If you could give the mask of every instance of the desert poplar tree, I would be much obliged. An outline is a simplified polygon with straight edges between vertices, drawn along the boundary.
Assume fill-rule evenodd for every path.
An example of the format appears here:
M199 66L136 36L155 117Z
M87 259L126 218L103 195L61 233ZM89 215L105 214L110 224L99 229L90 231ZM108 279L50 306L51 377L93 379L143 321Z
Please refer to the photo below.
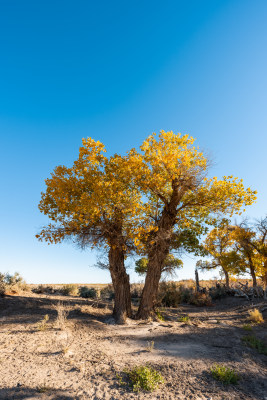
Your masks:
M126 317L132 316L129 277L125 269L124 260L134 247L133 241L142 210L141 192L130 186L122 175L125 165L125 161L121 156L117 155L109 158L104 155L105 151L104 144L89 138L84 140L79 152L79 156L72 167L58 166L46 181L46 191L42 193L39 208L41 212L48 216L52 222L42 229L37 236L39 240L51 243L56 243L69 239L76 243L83 248L104 249L108 252L109 267L115 294L114 316L118 322L124 322Z
M172 131L168 132L162 131L158 137L154 134L148 137L143 143L139 151L132 149L128 154L128 174L136 187L147 200L147 220L142 229L139 230L135 243L146 251L148 260L146 279L139 308L136 318L145 319L151 315L157 297L158 287L164 262L171 249L174 233L177 226L190 226L195 219L206 224L217 214L233 215L235 213L241 213L244 206L252 204L256 198L256 193L249 188L245 189L241 179L224 176L221 180L216 177L208 178L207 174L209 165L207 158L194 144L195 140L187 135L175 134Z

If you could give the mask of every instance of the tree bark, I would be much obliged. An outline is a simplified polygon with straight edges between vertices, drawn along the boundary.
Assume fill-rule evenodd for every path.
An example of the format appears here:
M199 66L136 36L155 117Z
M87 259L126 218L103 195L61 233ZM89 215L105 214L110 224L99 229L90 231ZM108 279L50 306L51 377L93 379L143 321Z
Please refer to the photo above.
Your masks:
M229 281L229 274L227 270L223 268L224 276L225 274L226 288L229 289L230 288Z
M265 261L264 264L264 273L263 278L264 288L267 289L267 261Z
M136 319L148 319L154 312L154 308L157 298L159 283L165 260L169 253L171 240L174 226L176 221L177 211L177 206L179 203L182 195L174 185L173 188L173 192L170 200L168 204L166 204L163 210L157 226L159 228L152 238L153 244L149 247L148 254L148 260L147 273L139 307L136 315Z
M120 247L111 246L109 252L109 267L111 275L115 295L114 304L113 315L117 323L121 324L125 323L127 317L132 318L130 285L129 276L126 272L124 261L124 252Z
M138 311L136 315L136 319L146 319L150 317L154 312L154 308L157 298L159 283L161 275L162 269L163 264L168 254L168 248L165 247L165 249L158 250L154 252L148 258L148 262L147 273L144 288L142 294L140 303Z
M199 276L197 268L195 270L195 275L196 287L196 291L198 292L200 291L199 280Z
M253 288L256 288L257 286L257 282L256 277L255 270L251 257L248 257L249 261L249 264L250 272L253 282Z

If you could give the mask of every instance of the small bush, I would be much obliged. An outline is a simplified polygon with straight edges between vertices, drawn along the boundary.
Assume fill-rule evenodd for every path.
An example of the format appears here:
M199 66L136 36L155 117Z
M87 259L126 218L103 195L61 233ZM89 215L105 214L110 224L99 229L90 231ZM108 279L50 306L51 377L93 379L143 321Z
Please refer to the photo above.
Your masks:
M38 294L42 294L45 293L45 286L41 284L39 284L36 288L32 289L33 292Z
M158 304L165 307L176 307L182 302L183 298L181 290L182 285L180 286L176 286L178 285L174 282L161 282L159 287L158 300Z
M205 293L195 292L193 292L189 300L189 304L195 305L198 306L210 306L212 305L212 301L209 295Z
M147 366L137 366L130 370L124 371L126 375L130 382L129 383L135 393L141 390L151 392L158 388L160 384L164 383L164 380L161 374L151 367Z
M179 285L178 289L179 291L181 300L180 303L184 303L188 304L193 293L193 287L188 288L183 285Z
M68 296L77 296L79 292L78 286L75 284L67 284L63 286L60 291L63 295Z
M132 284L131 287L131 298L134 299L140 299L141 297L142 292L143 288L143 285L139 284Z
M227 291L225 286L224 286L218 285L220 286L212 287L209 290L209 294L211 298L211 299L215 300L223 298L227 296Z
M160 321L164 321L165 320L163 315L162 315L160 311L155 311L155 313L157 317Z
M94 288L89 288L85 286L81 286L79 290L79 296L85 298L89 298L94 299L98 297L98 293L96 289Z
M188 315L186 315L184 316L178 317L178 322L180 322L189 323L190 319Z
M223 383L228 384L235 384L238 382L239 378L239 376L235 370L226 367L222 365L217 364L217 365L212 366L210 370L213 377L215 379Z
M101 289L100 293L100 297L105 300L113 300L115 296L114 290L112 285L108 285L106 286L102 289Z
M249 311L249 316L248 318L251 322L256 323L263 323L264 321L262 314L259 310L255 308L255 309Z
M52 294L56 291L55 290L52 286L39 284L37 287L32 289L33 292L38 294L42 294L46 293L48 294Z
M249 324L244 324L242 328L247 331L252 331L252 326Z
M65 330L67 321L67 316L68 318L69 311L66 307L62 302L59 302L53 306L57 313L57 317L55 321L55 326L56 328L61 330Z
M4 274L0 273L0 295L3 295L8 292L19 293L22 291L27 291L30 289L29 288L25 281L21 276L19 273L15 272L13 275L9 274Z
M46 330L48 326L49 316L47 313L42 320L37 323L37 330L42 331Z
M249 336L244 336L242 339L243 342L249 346L249 347L254 348L261 354L267 355L267 347L263 341L259 339L258 339L253 335L247 335Z

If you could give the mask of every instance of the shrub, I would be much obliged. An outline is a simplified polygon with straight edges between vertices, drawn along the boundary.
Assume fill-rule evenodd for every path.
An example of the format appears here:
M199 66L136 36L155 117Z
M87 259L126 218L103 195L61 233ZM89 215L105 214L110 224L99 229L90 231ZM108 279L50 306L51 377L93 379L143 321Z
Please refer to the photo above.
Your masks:
M249 347L254 348L261 354L267 355L267 347L263 341L259 339L258 339L253 335L247 335L249 336L244 336L242 339L243 342L249 346Z
M247 331L252 331L252 326L249 324L244 324L242 328Z
M180 304L182 300L182 296L181 291L180 289L175 282L161 282L159 286L158 300L159 304L159 305L167 307L176 307Z
M137 299L141 298L142 291L143 289L143 285L139 284L132 284L131 287L131 298L133 299Z
M45 293L45 286L41 284L39 284L36 288L32 289L33 292L38 294L42 294Z
M255 309L249 311L249 315L248 319L252 322L257 323L263 323L264 321L262 314L259 310L255 308Z
M115 296L113 287L112 285L108 285L106 286L102 289L101 289L100 293L100 297L105 300L113 300Z
M51 286L50 286L39 284L37 287L32 289L33 292L38 294L42 294L46 293L51 294L55 292L55 289Z
M178 322L180 322L189 323L190 319L188 315L186 315L184 316L178 317Z
M69 313L69 311L66 307L62 302L58 302L57 304L53 305L53 307L56 311L57 313L57 317L55 321L55 327L61 330L65 330L66 327L67 317Z
M155 311L155 313L157 317L160 321L164 321L165 320L163 315L162 315L160 311Z
M180 294L181 301L179 302L188 304L192 295L193 291L193 287L188 288L183 285L179 285L178 290Z
M228 384L235 384L238 382L239 378L239 376L235 370L231 369L219 364L212 366L210 370L213 377L215 379L223 383Z
M43 331L47 329L48 325L47 324L49 320L49 316L47 313L42 320L37 323L37 328L39 331Z
M83 286L79 288L79 296L85 298L89 298L94 299L98 297L98 293L96 289L94 288L89 288L85 286Z
M29 290L29 288L25 281L21 276L19 273L15 272L13 275L9 274L4 274L0 273L0 294L3 295L8 292L11 291L15 293L19 293L21 291L25 291Z
M189 304L195 305L198 306L210 306L212 305L212 301L209 295L205 293L195 292L193 292L189 300Z
M78 286L75 284L65 284L67 285L63 285L63 286L60 290L61 293L66 296L77 296L79 292Z
M160 384L164 383L164 380L161 374L151 367L147 366L137 366L133 368L133 369L125 371L126 375L130 382L129 383L135 393L141 390L142 390L150 392L155 390L156 389L157 389Z
M225 286L223 286L219 285L219 286L209 288L209 294L211 298L211 299L215 300L223 298L227 296L227 291Z

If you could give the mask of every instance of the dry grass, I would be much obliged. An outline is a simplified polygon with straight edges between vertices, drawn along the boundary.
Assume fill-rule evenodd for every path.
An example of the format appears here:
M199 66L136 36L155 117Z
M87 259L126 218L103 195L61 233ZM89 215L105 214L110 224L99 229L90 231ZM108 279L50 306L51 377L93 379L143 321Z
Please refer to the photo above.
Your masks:
M57 316L54 327L60 330L65 330L67 325L67 318L69 314L69 307L68 307L63 303L59 301L59 302L54 305L53 307L57 312Z
M249 316L248 318L251 322L259 324L259 323L263 323L264 321L262 314L259 310L255 308L255 309L249 311Z
M42 320L38 322L36 328L37 326L37 330L41 331L45 331L48 327L49 316L47 313Z

